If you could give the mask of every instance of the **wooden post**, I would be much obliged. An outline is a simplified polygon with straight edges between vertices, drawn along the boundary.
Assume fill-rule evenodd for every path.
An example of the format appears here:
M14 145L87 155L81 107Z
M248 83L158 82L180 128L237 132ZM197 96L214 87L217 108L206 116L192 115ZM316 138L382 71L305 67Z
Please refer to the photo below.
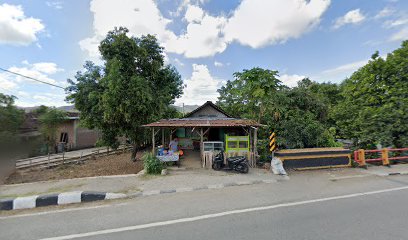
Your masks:
M359 149L358 152L358 157L360 162L359 163L360 167L368 168L367 167L365 159L365 153L364 149Z
M162 144L163 148L165 144L165 132L164 134L165 129L163 128L161 129L162 133Z
M381 150L382 160L382 162L384 166L388 166L389 168L390 164L389 159L388 150L389 149L385 148Z
M257 149L257 134L258 128L255 128L254 131L254 152L255 162L256 164L257 154L258 156Z
M200 154L202 161L203 159L203 134L204 136L203 132L203 128L200 128Z
M64 160L65 155L65 151L63 149L63 164L65 164L65 158Z
M48 168L50 165L50 153L48 151Z
M152 128L152 152L154 155L155 151L155 130L156 129Z

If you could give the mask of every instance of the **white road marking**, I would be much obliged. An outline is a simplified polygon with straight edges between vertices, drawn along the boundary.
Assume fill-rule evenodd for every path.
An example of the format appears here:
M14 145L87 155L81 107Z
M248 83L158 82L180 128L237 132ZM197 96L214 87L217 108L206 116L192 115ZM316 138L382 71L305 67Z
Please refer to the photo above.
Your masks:
M296 206L315 203L329 201L333 200L353 198L357 197L370 195L383 193L395 191L408 190L408 185L403 187L393 188L374 191L357 193L324 198L309 200L279 204L267 206L250 208L237 210L227 211L218 213L202 215L193 217L184 218L158 222L144 224L125 227L116 228L76 234L47 238L39 239L42 240L64 240L81 238L94 236L114 233L137 230L149 228L158 227L176 224L196 221L215 218L231 215L251 212L258 211L262 211L286 207Z
M88 210L102 208L110 207L115 206L121 206L129 204L127 203L120 203L116 204L106 204L97 206L81 207L65 209L48 211L43 212L31 213L16 215L12 215L0 217L0 220L4 220L7 219L24 217L37 216L51 214L61 213L66 212Z

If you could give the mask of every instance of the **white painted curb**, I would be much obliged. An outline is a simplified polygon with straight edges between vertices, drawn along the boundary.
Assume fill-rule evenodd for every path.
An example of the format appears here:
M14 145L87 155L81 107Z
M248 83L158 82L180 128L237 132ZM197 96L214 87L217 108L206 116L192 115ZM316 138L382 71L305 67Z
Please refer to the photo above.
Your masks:
M58 205L65 204L76 203L80 203L81 201L81 193L83 192L66 192L58 195Z
M126 194L116 193L106 193L105 198L107 200L111 199L115 199L126 198L127 196Z
M19 197L14 200L13 205L13 209L20 209L31 208L35 208L36 206L36 200L37 196L29 196L27 197Z

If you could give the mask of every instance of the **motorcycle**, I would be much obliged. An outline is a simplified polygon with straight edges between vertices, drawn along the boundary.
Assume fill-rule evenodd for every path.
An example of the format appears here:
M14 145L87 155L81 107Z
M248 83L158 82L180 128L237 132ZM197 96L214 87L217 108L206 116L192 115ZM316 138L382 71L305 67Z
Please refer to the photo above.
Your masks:
M227 164L224 164L224 154L225 153L221 152L215 156L212 166L213 169L217 171L221 170L228 171L234 170L241 173L248 173L249 169L248 162L245 156L243 156L231 157L227 158Z

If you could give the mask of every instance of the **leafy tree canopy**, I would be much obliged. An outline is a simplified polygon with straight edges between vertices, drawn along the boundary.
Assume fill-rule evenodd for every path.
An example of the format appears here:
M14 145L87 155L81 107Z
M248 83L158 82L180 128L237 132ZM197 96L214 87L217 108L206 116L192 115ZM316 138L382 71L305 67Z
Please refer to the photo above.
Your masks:
M17 108L14 104L16 97L0 93L0 161L5 160L12 158L16 155L14 151L18 148L19 137L18 136L18 131L20 127L24 120L24 111Z
M65 121L67 116L66 112L60 110L55 108L50 108L44 107L39 111L39 115L40 114L38 118L40 125L40 131L44 136L46 141L49 148L49 149L53 149L56 143L57 134L58 126Z
M356 145L367 148L373 148L377 143L383 146L406 147L408 143L408 41L404 41L401 47L389 54L385 59L381 58L377 52L373 55L369 63L352 74L352 76L344 81L341 86L342 91L341 93L342 99L335 108L333 114L337 124L343 137L355 140Z
M67 100L73 102L75 106L81 113L81 120L87 127L101 129L103 136L103 141L108 145L114 148L118 146L116 136L126 136L134 145L133 160L137 152L137 148L146 138L146 129L141 126L159 119L172 111L168 109L176 98L182 94L182 79L177 70L172 66L164 64L163 48L159 44L156 38L151 35L143 36L139 38L129 37L127 28L116 28L107 34L106 38L100 43L99 49L104 62L103 66L97 66L91 62L85 63L85 72L78 72L75 77L77 81L69 80L70 85L67 89L68 94Z
M24 111L20 109L17 108L14 104L16 98L15 96L5 95L1 93L0 94L0 132L4 132L6 131L12 133L16 133L19 128L21 125L24 119Z
M322 89L329 93L337 91L336 85L332 85L328 83L321 86L317 83L313 82L309 79L305 79L299 82L297 87L291 88L284 86L278 78L278 72L259 68L255 68L234 74L234 80L230 81L218 90L220 94L218 104L222 107L239 117L255 119L259 122L268 126L269 129L261 129L260 138L266 138L268 130L272 129L277 132L278 138L278 146L282 148L296 148L324 146L336 146L333 136L333 132L329 131L328 116L329 104L336 102L326 95Z

